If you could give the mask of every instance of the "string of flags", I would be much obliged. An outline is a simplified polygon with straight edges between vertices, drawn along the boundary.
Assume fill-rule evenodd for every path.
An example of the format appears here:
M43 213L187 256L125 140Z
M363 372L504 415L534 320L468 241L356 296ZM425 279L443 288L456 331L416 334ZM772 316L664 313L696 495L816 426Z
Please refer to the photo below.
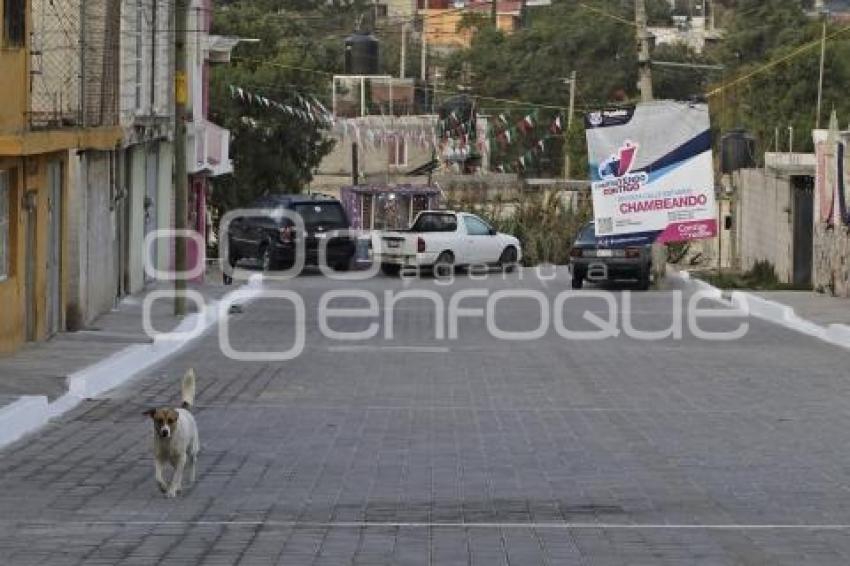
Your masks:
M521 172L526 170L538 160L540 155L544 153L552 140L563 136L564 115L558 113L551 117L546 128L546 134L539 133L546 122L541 120L538 109L526 114L515 120L510 118L504 113L492 117L490 123L490 135L497 145L503 158L499 163L494 165L494 169L503 172ZM516 155L517 145L522 152L514 158L509 154Z
M310 122L327 127L334 121L331 114L323 104L313 96L305 97L297 93L294 94L297 104L284 104L241 87L229 84L231 98L240 100L246 103L280 111L300 119L306 122Z
M236 85L229 85L230 95L243 103L285 113L298 119L330 130L334 136L355 142L363 147L378 148L396 144L402 139L405 143L435 150L444 160L463 161L475 153L485 159L494 157L496 148L503 154L515 154L517 144L524 151L514 159L507 155L497 164L491 163L491 169L503 172L519 172L527 170L547 148L552 139L562 137L564 129L564 116L560 112L551 117L546 128L548 135L539 135L542 123L537 109L514 120L503 112L486 120L478 120L474 108L462 117L457 110L451 110L444 116L371 116L352 118L337 118L315 97L294 93L295 102L283 103Z

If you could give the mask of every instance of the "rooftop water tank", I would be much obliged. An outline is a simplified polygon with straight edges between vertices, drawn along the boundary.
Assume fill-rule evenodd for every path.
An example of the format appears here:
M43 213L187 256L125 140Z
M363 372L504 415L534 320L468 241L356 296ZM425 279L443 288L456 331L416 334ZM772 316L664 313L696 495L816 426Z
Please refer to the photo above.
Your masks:
M740 169L751 168L756 167L756 145L755 138L748 133L743 129L733 129L721 137L720 145L721 159L721 170L723 174L728 174Z
M377 75L379 72L379 40L374 37L370 32L362 31L356 31L345 39L345 73L351 75Z

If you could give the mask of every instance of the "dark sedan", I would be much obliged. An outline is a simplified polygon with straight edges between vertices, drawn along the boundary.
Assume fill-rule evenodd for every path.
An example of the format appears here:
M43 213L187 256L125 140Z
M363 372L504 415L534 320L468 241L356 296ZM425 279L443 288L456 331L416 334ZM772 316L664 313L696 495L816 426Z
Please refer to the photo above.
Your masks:
M641 241L630 243L628 239L606 238L597 238L594 223L590 222L582 228L570 252L570 268L572 276L572 288L581 289L585 280L596 281L607 281L623 279L637 280L640 290L647 290L650 286L651 262L651 244Z

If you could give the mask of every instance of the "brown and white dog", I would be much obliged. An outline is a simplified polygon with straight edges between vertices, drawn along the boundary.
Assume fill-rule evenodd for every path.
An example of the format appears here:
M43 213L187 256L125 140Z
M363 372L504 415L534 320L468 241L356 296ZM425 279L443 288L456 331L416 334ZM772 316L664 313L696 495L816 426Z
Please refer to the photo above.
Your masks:
M167 497L172 498L181 490L184 469L187 464L191 467L190 482L195 482L197 456L200 448L198 429L194 418L190 411L194 403L196 377L194 370L190 368L185 374L181 384L182 404L180 408L163 407L150 409L143 414L152 418L154 426L154 458L156 482ZM166 484L162 474L165 464L171 464L173 471L170 483Z

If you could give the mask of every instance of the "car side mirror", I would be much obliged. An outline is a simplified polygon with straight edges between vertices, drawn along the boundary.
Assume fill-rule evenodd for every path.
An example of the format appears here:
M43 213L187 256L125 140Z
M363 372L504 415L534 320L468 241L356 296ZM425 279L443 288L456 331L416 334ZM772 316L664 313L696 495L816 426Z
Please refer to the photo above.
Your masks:
M488 230L488 234L491 236L493 236L497 235L497 231L495 229L491 228Z

